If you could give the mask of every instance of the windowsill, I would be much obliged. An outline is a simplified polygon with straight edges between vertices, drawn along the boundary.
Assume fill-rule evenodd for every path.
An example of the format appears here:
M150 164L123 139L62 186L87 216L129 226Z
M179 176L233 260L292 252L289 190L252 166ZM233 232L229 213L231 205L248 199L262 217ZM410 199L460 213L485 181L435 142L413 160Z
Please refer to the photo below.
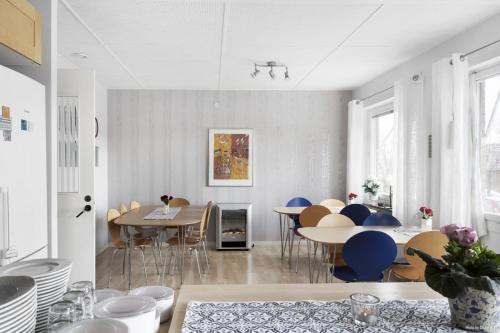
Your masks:
M500 213L485 213L484 216L487 221L498 222L500 223Z

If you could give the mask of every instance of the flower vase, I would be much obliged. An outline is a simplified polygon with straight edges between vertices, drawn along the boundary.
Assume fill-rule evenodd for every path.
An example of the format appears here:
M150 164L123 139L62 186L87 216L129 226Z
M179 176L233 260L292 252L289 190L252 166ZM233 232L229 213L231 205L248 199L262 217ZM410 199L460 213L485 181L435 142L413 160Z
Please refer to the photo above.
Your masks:
M485 291L468 288L465 294L459 297L452 299L448 299L450 308L451 317L451 321L453 325L461 329L491 333L500 331L500 313L497 308L497 302L500 302L500 295L494 295Z
M432 230L432 218L424 219L426 218L421 218L421 228L424 230Z
M164 204L163 210L164 214L168 214L170 210L170 208L169 204Z
M377 203L378 201L378 194L376 193L369 193L369 199L371 203Z

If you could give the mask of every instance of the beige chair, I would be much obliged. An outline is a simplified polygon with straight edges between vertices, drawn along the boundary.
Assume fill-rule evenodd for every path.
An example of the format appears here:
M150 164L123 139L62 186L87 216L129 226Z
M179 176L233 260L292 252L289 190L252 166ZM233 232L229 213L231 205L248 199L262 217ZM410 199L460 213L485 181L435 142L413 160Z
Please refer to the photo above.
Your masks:
M318 222L325 216L331 213L327 207L320 205L311 205L303 210L299 216L299 220L301 227L313 227L317 226ZM300 250L300 243L304 238L300 235L296 229L294 229L290 248L292 250L295 236L299 236L299 240L297 248L296 273L298 273L298 269Z
M118 210L114 209L109 209L107 213L107 218L108 232L110 235L111 241L115 249L112 254L111 259L109 270L108 283L107 285L109 289L112 273L112 268L115 255L119 250L124 252L122 268L122 276L124 275L125 265L125 258L127 247L127 243L122 239L121 234L121 226L114 223L114 220L122 215ZM153 249L152 245L153 243L152 239L139 238L134 235L133 243L134 249L138 249L141 251L143 262L143 266L146 283L147 283L147 272L145 262L144 250L145 246L149 246ZM153 250L153 254L155 259L155 265L156 263L156 257Z
M139 202L135 201L131 201L130 204L130 210L134 210L140 208L141 206Z
M172 207L185 207L190 205L190 203L187 199L181 198L172 198L174 199L170 200L169 205Z
M346 206L344 202L340 200L336 199L326 199L321 202L320 205L328 207L344 207Z
M348 217L341 214L333 213L325 216L318 222L317 227L354 227L355 223ZM336 244L328 246L329 258L332 258L334 260L330 260L329 259L330 263L334 262L336 267L345 266L345 263L342 256L343 244Z
M206 234L211 216L212 207L213 205L211 201L209 201L203 213L200 223L199 234L196 236L191 235L185 237L185 246L190 250L194 251L199 274L201 281L202 275L198 251L198 247L204 246L207 263L207 269L208 267L208 258L206 254ZM178 235L175 236L170 238L166 241L169 245L170 253L170 259L168 264L170 273L170 266L171 268L172 258L174 261L174 268L177 260L177 254L180 254L181 250L179 244L179 239ZM164 277L167 264L166 257L165 255L165 259L162 276L162 282ZM174 247L176 250L174 253Z
M125 204L122 203L120 206L119 212L121 213L119 214L124 214L128 212L128 210Z
M418 234L410 239L404 247L404 256L410 265L393 265L390 270L388 280L392 274L399 278L414 281L425 281L425 273L426 263L422 260L417 255L411 256L407 254L408 247L415 248L423 251L435 258L440 258L446 253L444 248L448 241L447 237L439 231L435 230L433 231L429 231Z

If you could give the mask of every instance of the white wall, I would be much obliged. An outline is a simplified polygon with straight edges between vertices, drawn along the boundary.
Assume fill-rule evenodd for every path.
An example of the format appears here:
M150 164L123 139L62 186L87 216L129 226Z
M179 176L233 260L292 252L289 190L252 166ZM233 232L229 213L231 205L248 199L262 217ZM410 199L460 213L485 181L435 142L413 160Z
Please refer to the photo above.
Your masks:
M95 168L94 183L94 193L96 221L96 254L98 254L108 246L108 235L106 217L108 206L108 138L108 124L107 119L108 115L107 88L98 82L96 82L96 117L99 123L99 131L98 136L95 140L95 144L98 149L98 161Z
M272 207L285 205L288 199L297 196L304 196L316 203L328 197L345 198L346 139L347 131L347 103L351 96L351 92L330 92L198 91L127 90L110 90L108 97L109 204L111 208L135 199L144 204L159 204L161 195L166 193L187 198L193 204L205 204L209 199L218 202L249 202L253 203L254 241L279 241L278 216L272 212ZM254 128L255 187L207 187L208 128Z
M424 108L429 126L428 134L430 134L432 126L431 121L432 99L432 64L437 61L446 57L450 57L452 53L465 53L500 39L500 14L469 30L458 35L435 48L389 71L360 87L353 92L354 99L361 99L392 86L396 80L418 73L423 73L424 83ZM436 162L438 161L437 150L433 141L433 159L428 161L427 192L427 203L437 207L439 203L438 198L432 196L433 193L439 193L435 185L439 183L438 178ZM469 63L472 65L477 64L500 55L500 44L497 44L469 56ZM493 221L488 221L490 231L496 230L485 240L490 244L500 244L500 227L492 225ZM365 101L369 104L378 101L387 97L393 93L392 90Z
M57 64L57 12L58 0L29 0L42 14L42 36L43 40L42 65L11 66L13 69L30 77L45 85L46 89L46 132L47 159L48 195L47 195L48 207L47 213L48 219L48 223L49 257L57 257L58 252L57 247L57 156Z

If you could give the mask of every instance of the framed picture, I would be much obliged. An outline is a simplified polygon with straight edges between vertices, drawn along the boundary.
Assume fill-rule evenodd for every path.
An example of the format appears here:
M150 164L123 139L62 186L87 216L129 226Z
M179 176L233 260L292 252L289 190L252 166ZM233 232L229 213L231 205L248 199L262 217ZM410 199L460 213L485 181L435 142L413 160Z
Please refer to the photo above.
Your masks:
M249 129L209 129L209 186L253 186L253 130Z

